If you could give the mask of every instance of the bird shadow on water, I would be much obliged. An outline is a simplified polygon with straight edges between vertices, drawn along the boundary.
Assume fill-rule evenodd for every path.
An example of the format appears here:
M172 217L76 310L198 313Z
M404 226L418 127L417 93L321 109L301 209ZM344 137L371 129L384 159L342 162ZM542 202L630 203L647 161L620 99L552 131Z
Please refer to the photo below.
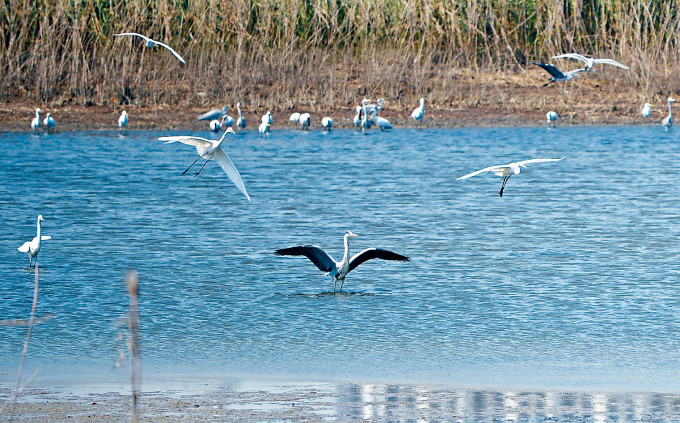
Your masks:
M344 291L342 292L338 291L334 292L330 291L329 292L313 293L278 293L275 295L281 296L285 298L315 298L338 297L347 297L351 296L368 297L379 295L372 292L360 292Z

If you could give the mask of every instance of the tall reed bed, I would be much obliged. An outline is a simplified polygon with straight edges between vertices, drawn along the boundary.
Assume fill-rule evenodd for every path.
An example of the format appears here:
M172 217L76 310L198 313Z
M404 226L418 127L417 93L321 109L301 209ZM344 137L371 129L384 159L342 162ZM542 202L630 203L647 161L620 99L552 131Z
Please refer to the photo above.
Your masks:
M680 31L680 3L661 0L373 0L208 0L201 3L183 0L84 0L7 0L0 3L0 98L7 100L24 97L55 105L72 102L83 104L194 105L219 102L233 103L238 99L249 105L275 110L289 107L294 103L308 104L311 110L355 103L357 96L374 94L412 103L424 93L438 92L430 102L444 106L455 103L462 97L449 70L463 68L499 75L523 74L528 60L545 60L555 54L571 51L613 57L630 65L632 71L612 77L610 82L648 93L680 89L674 77L680 68L677 35ZM174 46L188 61L182 66L169 52L146 50L139 39L113 37L116 32L137 31Z

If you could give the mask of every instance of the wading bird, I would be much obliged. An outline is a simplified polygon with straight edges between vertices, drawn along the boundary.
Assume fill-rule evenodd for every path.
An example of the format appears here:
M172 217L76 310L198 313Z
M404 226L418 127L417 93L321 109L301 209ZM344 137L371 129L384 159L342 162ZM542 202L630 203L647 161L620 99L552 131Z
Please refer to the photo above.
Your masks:
M52 114L48 113L47 114L43 122L43 123L46 128L48 133L52 133L53 132L56 125L56 121L55 120L51 115Z
M37 109L36 107L35 116L31 122L31 128L35 131L39 129L41 123L40 120L40 115L41 111L38 107Z
M185 175L192 166L201 158L205 159L206 161L201 168L194 176L198 176L209 161L213 159L216 161L235 185L246 197L250 202L250 199L239 173L230 159L223 149L222 144L225 138L228 133L235 134L232 128L227 128L222 137L218 140L209 140L204 138L192 136L171 136L158 138L159 141L166 141L166 144L177 142L194 146L199 156L181 175Z
M672 108L671 104L676 101L676 100L670 97L667 98L667 99L669 114L662 120L662 124L665 129L666 133L667 132L671 130L673 124L672 113Z
M142 38L146 41L146 47L153 48L160 46L165 48L171 52L178 60L184 64L186 64L185 60L184 60L180 54L179 54L173 49L167 45L158 41L153 40L148 37L138 33L119 33L114 36L134 36Z
M41 226L40 222L44 220L41 214L37 219L37 236L30 241L25 242L22 246L18 247L18 251L28 254L29 258L29 267L30 269L32 264L34 268L37 262L37 256L41 248L41 241L50 240L52 236L41 236ZM35 259L35 263L33 263L33 259Z
M360 106L356 106L355 110L356 112L356 114L353 119L354 124L356 129L359 130L361 127L361 122L362 118L361 117L362 111L362 107Z
M245 118L243 117L241 109L241 104L239 101L236 106L238 114L238 118L236 123L237 129L242 130L246 128L247 122Z
M324 117L321 122L323 127L325 131L329 132L332 130L333 120L331 117Z
M270 130L271 124L263 122L259 125L259 127L258 129L261 137L265 137L271 134L271 128Z
M504 189L509 178L513 175L520 174L521 168L526 168L526 165L535 163L559 161L564 159L564 157L557 159L531 159L523 161L515 162L504 165L491 166L471 173L458 178L456 179L459 180L466 179L487 171L492 172L497 176L503 177L503 182L499 194L502 198Z
M366 129L370 129L373 123L369 116L368 116L366 108L366 104L371 100L365 99L363 99L361 103L361 114L360 112L361 117L360 124L362 131L364 134Z
M302 130L308 130L310 126L311 122L311 115L308 113L302 113L299 118L299 122L301 126Z
M227 115L229 108L230 107L225 105L222 109L214 109L203 114L198 117L198 121L202 121L209 120L207 121L217 120L223 117L223 116Z
M629 68L619 62L612 59L598 59L590 57L575 53L570 53L551 57L554 59L568 58L571 59L578 60L584 63L585 71L589 72L594 71L594 64L607 64L611 65L616 66L623 69L628 70Z
M266 123L270 125L273 123L273 118L271 114L271 111L266 112L261 118L261 122L264 123Z
M344 236L344 254L342 260L339 262L334 261L321 247L314 245L306 245L276 250L275 254L281 256L305 256L317 266L321 271L325 272L333 278L335 292L338 280L341 282L340 292L342 292L345 278L348 273L367 260L374 259L405 261L410 261L410 258L390 251L377 248L369 248L364 250L350 258L349 243L349 237L358 237L352 231L348 231Z
M118 122L119 128L126 128L128 123L128 115L126 111L124 109L118 119Z
M651 105L650 103L646 103L642 106L641 110L641 114L643 117L644 118L649 118L651 115Z
M547 111L546 117L548 124L552 126L553 128L556 124L557 119L558 121L559 115L554 111L549 111L548 113Z
M289 121L293 123L299 123L301 114L299 112L295 112L291 114L289 118Z
M423 118L425 114L425 102L424 98L420 98L420 106L413 110L411 114L411 117L415 120L417 124L421 124Z
M378 126L381 130L382 131L393 129L393 127L390 122L386 119L382 117L376 116L377 112L377 110L376 109L372 109L369 113L370 114L370 118L374 124Z
M544 84L544 86L548 85L551 82L564 82L571 81L578 73L587 71L584 68L580 69L576 69L571 71L565 72L560 71L556 66L550 64L531 62L531 64L535 65L540 67L550 74L551 76L548 83Z
M219 120L215 119L213 120L211 120L209 124L210 130L213 132L217 132L221 129L222 125L222 124Z

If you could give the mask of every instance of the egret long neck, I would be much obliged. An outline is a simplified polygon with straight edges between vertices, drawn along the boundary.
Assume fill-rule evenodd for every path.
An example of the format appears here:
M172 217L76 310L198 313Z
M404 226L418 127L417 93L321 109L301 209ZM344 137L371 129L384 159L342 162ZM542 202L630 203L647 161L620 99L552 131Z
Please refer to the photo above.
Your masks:
M668 101L668 105L669 115L667 116L672 117L672 108L671 103L672 102Z
M37 222L37 237L39 241L41 237L41 226L40 219L38 219Z
M344 253L342 261L344 263L348 262L349 258L350 251L349 248L349 238L346 234L344 237Z

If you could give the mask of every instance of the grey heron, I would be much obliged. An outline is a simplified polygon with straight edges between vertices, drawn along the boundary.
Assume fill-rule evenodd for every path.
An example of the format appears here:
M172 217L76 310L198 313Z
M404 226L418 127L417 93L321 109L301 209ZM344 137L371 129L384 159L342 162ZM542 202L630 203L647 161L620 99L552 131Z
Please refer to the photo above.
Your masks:
M557 67L551 64L531 62L533 64L540 67L550 74L551 76L548 83L544 84L544 86L548 85L551 82L564 82L571 81L578 73L587 71L585 68L577 69L565 72L560 71Z

